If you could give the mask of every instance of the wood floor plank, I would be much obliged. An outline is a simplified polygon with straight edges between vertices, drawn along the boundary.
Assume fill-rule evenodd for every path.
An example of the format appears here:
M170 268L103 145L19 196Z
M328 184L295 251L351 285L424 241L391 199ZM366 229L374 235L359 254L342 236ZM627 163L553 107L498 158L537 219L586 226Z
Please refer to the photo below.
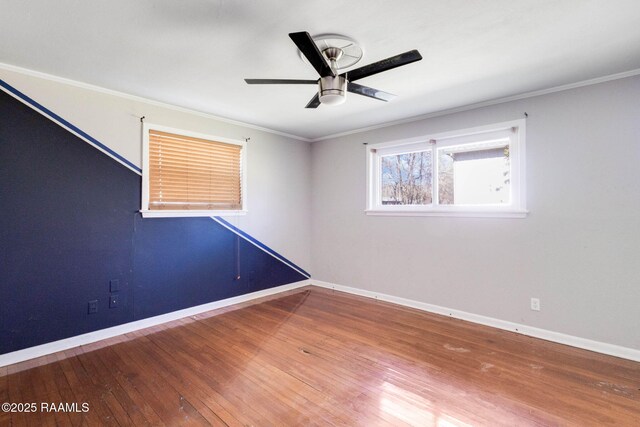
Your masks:
M383 371L375 372L366 372L367 368L367 361L362 365L359 366L354 364L360 354L349 354L342 358L332 360L331 353L327 353L328 359L324 364L328 370L320 373L319 380L321 383L324 378L331 378L331 384L342 383L344 389L351 390L351 395L342 395L340 399L350 401L361 401L367 398L367 393L362 393L363 389L374 395L378 394L379 386L388 380L388 373ZM299 346L306 351L301 352L307 355L307 357L313 359L317 357L318 353L315 349L312 351L307 351L309 347L307 343L302 342L294 344ZM319 360L303 361L304 366L317 366L322 365L322 361ZM286 336L288 341L292 341L294 331L287 331ZM249 322L255 326L265 321L257 319ZM340 347L344 347L349 344L348 340L343 339ZM250 314L245 312L246 319L251 319ZM399 421L394 418L393 423L397 425ZM347 369L340 368L346 363ZM384 372L384 377L380 377L380 372ZM413 388L414 384L409 384L409 388ZM240 319L238 319L233 323L239 323ZM304 327L295 329L304 330ZM337 374L337 378L331 377ZM316 350L322 351L320 347ZM263 346L262 351L267 347ZM383 354L382 357L389 356ZM388 395L385 399L389 400ZM326 344L325 340L322 345Z
M157 369L157 373L179 394L181 401L189 402L208 423L212 425L240 425L236 419L221 406L216 401L221 400L220 396L216 396L211 388L198 384L200 372L194 370L179 363L172 357L173 352L165 353L164 349L158 349L151 340L147 339L144 342L145 357L153 357L156 362L154 365ZM142 346L138 345L137 348L131 349L133 352L141 350Z
M8 402L13 404L18 403L27 403L23 398L23 390L28 393L27 389L32 386L27 382L23 381L26 376L23 371L14 372L9 366L7 379L8 385ZM17 411L19 412L7 412L10 416L9 421L11 425L18 425L22 426L27 425L34 425L34 423L38 422L40 417L36 414L29 414Z
M120 425L148 425L148 421L138 406L134 402L130 394L122 388L112 370L105 366L98 354L100 351L91 351L83 354L80 358L90 366L94 382L102 388L104 393L110 395L110 398L105 400L110 403L110 407Z
M75 348L65 351L70 357L62 362L68 362L73 375L77 381L74 390L81 390L86 393L85 398L90 407L89 412L96 413L99 425L118 425L110 408L103 398L102 391L92 380L88 372L86 371L79 358L83 353L81 348Z
M290 370L292 376L300 379L315 389L332 396L335 400L334 404L344 408L350 424L380 424L386 422L392 425L400 425L400 420L388 413L374 413L359 406L350 403L370 399L367 389L367 381L371 380L375 381L374 377L358 383L348 379L348 373L340 369L339 365L327 365L319 360L313 360L313 356L301 350L300 346L292 346L280 341L279 336L272 336L271 342L263 342L256 348L264 357L268 357L270 361L284 370ZM252 321L236 329L236 333L246 334L253 342L266 334ZM231 324L239 325L243 320L235 318L236 312L229 315Z
M54 377L52 372L53 368L51 362L31 370L32 374L32 383L36 390L40 389L44 391L45 395L45 400L49 405L48 410L41 406L40 411L50 411L53 417L46 416L46 414L41 414L43 418L43 425L71 425L70 414L62 411L52 410L51 407L56 408L57 404L65 402L58 391ZM73 403L73 398L66 402Z
M325 339L318 343L310 343L304 340L304 329L302 328L299 342L295 340L294 331L287 331L287 340L296 347L300 349L302 353L308 360L304 363L313 366L317 366L322 362L330 371L322 373L322 376L330 375L337 373L341 379L331 381L337 381L346 380L345 384L358 384L354 389L354 399L361 400L364 396L360 393L363 389L375 394L381 382L393 382L394 372L389 370L377 370L372 367L372 360L365 357L366 349L359 348L354 351L345 351L350 344L345 341L340 341L338 346L330 347L329 339ZM411 388L419 386L420 380L417 376L406 382L406 386ZM394 420L394 425L399 421ZM385 358L389 355L381 355ZM422 370L421 375L426 374Z
M92 352L88 351L78 356L79 361L98 392L101 400L109 409L113 415L115 422L119 425L132 425L133 423L128 413L115 396L113 389L109 381L102 378L99 371L93 363Z
M164 367L164 371L167 375L167 380L172 380L181 393L188 393L201 402L211 410L228 425L235 425L239 423L260 425L264 420L261 415L257 413L251 405L249 400L244 397L242 390L226 390L225 385L220 382L207 366L203 365L189 354L184 354L172 347L171 354L163 349L159 350L157 345L149 342L150 347L147 351L154 355L159 364ZM214 366L215 371L223 370L225 366Z
M447 370L454 374L461 369L460 362L469 361L473 360L474 355L469 349L455 346L449 346L448 349L453 351L447 357L446 352L442 355L443 359L447 366ZM415 354L429 354L435 349L431 348L420 348L421 342L411 346L405 354L411 357L415 356L410 352L414 348L418 350ZM536 393L544 397L549 396L548 390L542 391L527 389L520 387L514 389L513 393L523 392L528 394L527 398L531 398L531 393ZM556 393L555 399L550 399L548 403L552 403L558 398L571 400L571 388L574 385L570 385L563 390L569 393ZM389 348L382 340L378 343L390 352L394 352L401 348L402 344L394 343ZM500 382L504 383L509 371L502 373L494 385L499 385ZM465 375L467 379L472 379L477 376L477 372L465 370ZM602 403L599 398L594 404L606 407L606 402ZM365 337L364 330L357 334L360 337ZM530 338L518 336L520 339L531 340ZM553 383L544 383L552 386L557 385ZM607 422L607 419L601 419L600 422ZM589 411L592 409L590 405L589 408L583 410ZM585 392L590 391L585 388ZM634 390L629 390L629 392L634 392ZM617 403L622 403L619 399ZM539 339L534 341L540 342ZM584 399L581 395L580 399ZM578 351L580 350L572 349Z
M254 425L365 426L459 426L640 425L640 363L612 357L384 302L314 287L308 287L179 320L122 336L0 369L0 399L11 402L89 403L88 413L0 413L0 425L17 426L177 425L232 426Z
M108 351L104 351L96 352L96 356L100 357L105 366L110 366L114 379L127 395L142 414L144 418L150 425L157 426L163 426L164 424L159 415L153 410L148 401L141 392L134 387L128 379L126 375L121 369L120 360L115 357L112 351L109 348Z
M92 404L90 397L92 395L90 391L85 388L81 382L71 364L70 357L71 359L70 352L56 353L57 364L65 379L73 393L76 402L83 403ZM100 411L90 406L88 411L82 413L81 422L80 426L86 424L93 425L98 425L102 424L99 415Z
M155 363L150 357L148 353L144 353L137 357L137 349L131 346L131 342L141 344L148 341L145 336L140 336L139 341L135 340L113 346L114 351L131 370L131 378L135 387L143 393L151 406L158 413L165 424L170 425L187 425L191 423L208 424L191 411L191 404L185 407L183 398L175 389L154 367Z
M231 341L226 349L222 351L214 346L209 346L205 353L218 361L233 367L236 372L246 371L248 379L253 379L257 387L263 388L265 393L278 397L285 405L285 412L290 415L296 412L296 408L305 407L305 414L315 415L312 419L305 415L301 418L287 420L288 424L305 425L314 425L317 421L322 425L329 423L340 423L341 419L334 414L323 410L322 403L326 403L326 396L321 395L307 384L279 369L271 369L272 365L264 362L264 358L256 356L252 353L243 353L238 351L238 345ZM211 334L211 330L201 324L188 326L200 341Z
M584 371L627 379L637 378L640 370L634 362L622 360L617 364L615 370L607 369L610 365L597 362L610 360L608 356L566 346L558 347L556 343L526 337L512 332L490 328L484 331L487 337L485 345L495 343L494 337L498 338L501 346L493 346L493 350L506 352L513 357L526 356L544 356L546 349L552 349L554 356L547 361L551 364L557 364L564 368L568 365L574 370L582 366L589 369ZM464 340L465 332L475 330L477 325L457 319L453 319L442 316L417 317L413 316L417 310L405 307L399 307L394 313L393 319L384 318L392 329L394 324L399 324L403 334L425 332L421 325L427 324L426 332L432 336L446 336L450 339L457 339ZM358 315L359 319L380 322L380 311L373 309ZM340 315L336 307L346 305L346 313L357 301L350 303L341 301L331 301L333 314ZM382 301L375 301L374 307L380 306L384 307L388 306L397 307ZM473 339L467 344L484 344L471 335ZM521 345L528 339L536 344L532 346ZM399 329L395 327L394 332ZM327 301L320 302L327 304Z
M50 359L51 363L47 365L51 372L50 380L54 383L58 393L60 403L72 403L77 405L77 411L67 413L69 420L70 426L82 426L85 420L82 404L83 404L83 400L77 396L72 389L62 368L61 364L57 363L58 359L52 354Z
M284 425L293 425L294 421L291 418L291 411L278 400L266 401L259 396L269 395L264 392L258 384L252 382L244 372L236 370L233 366L218 358L213 355L205 357L205 351L196 351L191 355L192 359L192 363L196 363L202 371L208 370L209 372L205 374L208 378L213 378L220 390L228 389L239 390L243 402L250 405L258 414L263 423L270 417L277 423ZM179 347L192 348L198 348L199 343L190 343L184 327L181 327L179 336L172 335L172 340L179 339ZM160 340L165 336L160 334L155 334L149 338Z
M415 359L414 351L417 355L430 354L430 349L422 347L422 343L414 343L408 348L404 348L406 344L391 337L391 344L377 337L377 345L387 348L389 353L393 353L403 355ZM460 347L450 347L454 350L465 350L463 351L452 351L450 355L447 354L431 356L431 362L434 362L434 357L439 358L447 365L449 370L453 372L460 371L464 366L465 361L469 360L472 354L468 349ZM535 398L544 400L548 394L546 392L535 390L525 390L521 388L517 388L513 392L520 392L527 393L529 398ZM345 332L331 325L327 325L324 332L328 334L342 334L344 342L349 342L351 331ZM495 379L496 385L507 383L509 385L509 378L510 373L508 369ZM558 395L565 400L565 405L571 409L573 399L570 393L559 393ZM362 330L355 334L353 338L359 340L366 344L367 337L366 330ZM465 372L465 377L467 381L478 379L479 372ZM314 317L314 324L317 324L317 320L321 313L315 313ZM596 405L606 406L606 402L602 402L598 401L592 403ZM613 420L600 418L598 422L610 422ZM587 412L599 413L590 407ZM250 315L246 311L244 315ZM576 410L579 408L572 406ZM583 414L584 419L587 414ZM281 304L282 300L277 303ZM583 399L582 395L579 399Z

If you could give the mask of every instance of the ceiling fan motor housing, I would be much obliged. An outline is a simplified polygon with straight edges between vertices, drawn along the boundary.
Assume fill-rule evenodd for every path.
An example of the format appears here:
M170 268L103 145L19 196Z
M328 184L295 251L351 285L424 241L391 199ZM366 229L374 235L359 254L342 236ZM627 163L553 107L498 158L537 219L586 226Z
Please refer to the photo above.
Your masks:
M338 105L345 102L347 91L386 102L392 99L395 95L355 83L354 81L417 61L423 58L417 50L409 51L371 64L338 74L339 70L353 65L362 58L362 50L354 41L341 36L333 35L332 39L338 39L338 43L326 37L320 40L314 40L307 31L288 34L299 50L301 57L313 67L320 76L320 80L266 79L244 79L249 84L318 84L318 92L308 103L305 108L317 108L320 104L331 105ZM319 44L326 46L321 52Z
M346 99L347 85L347 79L344 77L339 75L337 76L333 76L321 77L318 82L319 86L319 99L322 104L331 105L338 105L344 103Z

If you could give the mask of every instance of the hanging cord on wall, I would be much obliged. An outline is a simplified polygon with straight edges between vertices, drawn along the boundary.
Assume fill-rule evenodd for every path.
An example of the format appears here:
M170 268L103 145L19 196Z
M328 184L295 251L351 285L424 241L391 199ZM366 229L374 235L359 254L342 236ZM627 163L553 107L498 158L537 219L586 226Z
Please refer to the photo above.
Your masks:
M241 278L241 265L240 242L240 236L236 233L235 251L236 251L235 255L236 261L236 273L235 280L239 281ZM234 219L236 229L240 230L239 224L240 220L240 216L236 215ZM247 144L250 141L251 137L242 137ZM241 188L241 192L245 192L245 188ZM241 171L242 175L247 171ZM241 200L244 198L241 193ZM244 206L241 207L244 209Z
M239 233L238 233L240 229L239 224L239 216L237 215L233 219L234 225L237 231L235 237L235 257L236 265L235 274L236 272L235 280L238 281L241 279L241 272L240 249L240 237Z
M235 256L236 260L236 273L235 280L238 281L241 279L241 275L240 270L241 267L240 262L240 237L236 232L236 239L235 246L236 252ZM236 217L236 226L235 224L236 229L240 229L238 228L238 224L237 215Z

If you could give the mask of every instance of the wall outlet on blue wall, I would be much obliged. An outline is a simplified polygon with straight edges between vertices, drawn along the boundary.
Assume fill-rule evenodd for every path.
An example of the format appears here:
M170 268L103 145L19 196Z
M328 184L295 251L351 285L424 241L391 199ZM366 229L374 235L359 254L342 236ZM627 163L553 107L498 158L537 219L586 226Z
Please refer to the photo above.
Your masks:
M109 304L109 308L117 308L118 306L119 301L119 297L117 293L116 294L112 294L110 297Z
M109 281L110 287L109 291L111 292L115 292L119 291L119 280L117 279L113 279Z
M92 300L88 302L88 314L94 314L98 312L98 300Z

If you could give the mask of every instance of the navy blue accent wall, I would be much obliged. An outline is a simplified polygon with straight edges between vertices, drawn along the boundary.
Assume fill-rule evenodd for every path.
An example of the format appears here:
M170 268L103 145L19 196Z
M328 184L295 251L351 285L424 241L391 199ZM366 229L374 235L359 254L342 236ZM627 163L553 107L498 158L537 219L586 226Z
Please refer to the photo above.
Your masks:
M184 308L305 279L303 275L254 246L209 218L142 219L139 212L141 177L7 94L0 93L0 355L9 352ZM118 279L118 307L109 309L110 281ZM98 313L88 314L89 300L98 300Z
M144 219L137 215L134 223L135 235L134 264L135 298L134 317L139 319L259 290L306 279L303 275L266 253L209 218L163 218ZM238 264L237 251L240 255Z

